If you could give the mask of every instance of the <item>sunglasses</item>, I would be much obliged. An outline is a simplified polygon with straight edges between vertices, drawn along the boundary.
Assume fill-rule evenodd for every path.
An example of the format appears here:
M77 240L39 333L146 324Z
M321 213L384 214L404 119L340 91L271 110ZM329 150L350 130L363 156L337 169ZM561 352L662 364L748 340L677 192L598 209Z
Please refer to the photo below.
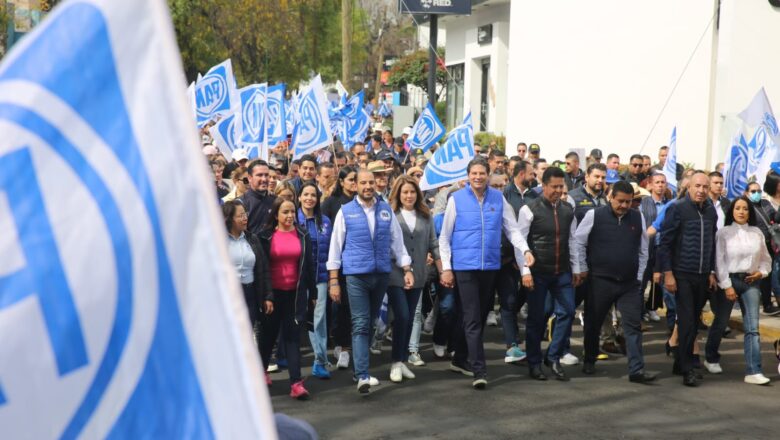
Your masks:
M242 182L245 184L249 184L249 180L248 177L245 177L241 179L241 183Z
M759 194L763 191L759 190L752 190L748 192L751 194Z
M631 163L633 164L629 164L633 167L640 167L644 165L640 163Z

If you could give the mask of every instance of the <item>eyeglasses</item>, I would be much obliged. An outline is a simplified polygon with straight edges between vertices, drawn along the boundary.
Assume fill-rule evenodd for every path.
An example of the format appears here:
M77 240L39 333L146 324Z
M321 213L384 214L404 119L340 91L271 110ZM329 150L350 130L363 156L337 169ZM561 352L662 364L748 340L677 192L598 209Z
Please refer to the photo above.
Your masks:
M235 215L234 218L241 219L248 218L248 216L246 212L243 212L245 213Z

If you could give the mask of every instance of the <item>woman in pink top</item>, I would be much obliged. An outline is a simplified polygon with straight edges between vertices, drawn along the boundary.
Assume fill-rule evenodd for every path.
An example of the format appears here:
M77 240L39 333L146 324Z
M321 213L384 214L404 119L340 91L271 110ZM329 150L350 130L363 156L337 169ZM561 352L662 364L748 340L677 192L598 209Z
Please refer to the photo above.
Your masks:
M279 339L280 328L284 328L280 341L285 347L287 356L291 387L290 396L297 399L308 399L309 393L305 388L301 377L300 328L305 321L310 328L312 313L308 310L312 300L317 298L316 284L313 275L316 269L311 257L309 233L297 226L295 221L297 209L294 202L277 197L272 207L267 224L260 234L260 242L269 260L272 290L263 300L264 320L260 348L263 365L268 365L275 342Z

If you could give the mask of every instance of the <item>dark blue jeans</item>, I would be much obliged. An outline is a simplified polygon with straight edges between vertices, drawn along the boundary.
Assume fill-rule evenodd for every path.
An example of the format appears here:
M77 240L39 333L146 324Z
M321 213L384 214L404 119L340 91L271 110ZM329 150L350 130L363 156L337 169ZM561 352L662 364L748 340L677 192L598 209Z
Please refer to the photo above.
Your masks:
M533 367L542 364L541 342L546 322L545 309L545 301L548 291L556 305L556 321L553 338L548 348L547 356L550 361L557 362L564 353L565 343L570 337L572 321L574 314L574 291L572 283L572 274L569 272L556 275L549 275L545 274L533 275L534 283L534 290L527 297L528 315L526 337L528 360L529 366Z
M496 289L498 293L500 304L500 311L505 343L507 348L513 344L519 343L518 338L518 330L517 315L521 304L519 280L520 278L520 272L514 268L512 264L504 264L496 277Z
M434 344L442 346L448 346L448 351L452 351L452 343L458 319L458 313L455 302L457 288L445 288L436 282L436 290L438 313L434 329L433 340Z
M413 323L413 318L422 290L421 288L406 290L401 287L393 286L387 288L388 301L393 313L393 320L392 362L407 362L409 353L408 349Z
M274 311L269 315L262 314L262 334L260 342L260 348L263 365L267 366L271 357L274 344L279 340L279 346L284 347L287 361L291 384L301 380L300 325L295 322L295 291L282 291L274 289ZM283 336L278 340L280 334ZM280 333L280 329L285 330Z

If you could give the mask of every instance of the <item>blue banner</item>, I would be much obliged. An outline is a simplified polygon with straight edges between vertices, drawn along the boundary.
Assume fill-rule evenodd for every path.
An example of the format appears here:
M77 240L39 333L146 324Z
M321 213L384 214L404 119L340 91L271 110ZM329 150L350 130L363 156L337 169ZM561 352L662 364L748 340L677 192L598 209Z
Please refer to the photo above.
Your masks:
M235 79L233 73L231 60L229 59L211 68L203 77L199 79L195 85L195 103L198 126L201 126L212 119L217 116L225 116L231 113L233 109L237 106L235 100Z
M247 146L258 147L265 143L265 113L267 89L267 85L265 84L256 84L245 87L239 90L239 94L241 105L241 122L242 128L241 143Z
M319 149L324 148L332 143L332 137L327 103L320 76L318 74L307 89L298 97L297 120L293 131L291 148L295 160L305 154L312 153Z
M475 157L473 127L467 124L463 124L454 129L449 133L446 143L436 150L424 170L424 174L420 184L421 190L427 190L454 183L467 177L466 169L469 162Z
M725 185L727 189L727 198L734 199L740 197L747 188L749 159L748 152L748 143L740 131L732 142L725 166Z
M422 149L423 151L427 151L442 137L445 132L445 127L439 119L432 105L429 102L413 126L407 142L412 150Z
M273 147L287 138L285 99L284 99L286 88L285 84L280 84L268 87L266 97L265 109L266 121L265 119L267 144Z

